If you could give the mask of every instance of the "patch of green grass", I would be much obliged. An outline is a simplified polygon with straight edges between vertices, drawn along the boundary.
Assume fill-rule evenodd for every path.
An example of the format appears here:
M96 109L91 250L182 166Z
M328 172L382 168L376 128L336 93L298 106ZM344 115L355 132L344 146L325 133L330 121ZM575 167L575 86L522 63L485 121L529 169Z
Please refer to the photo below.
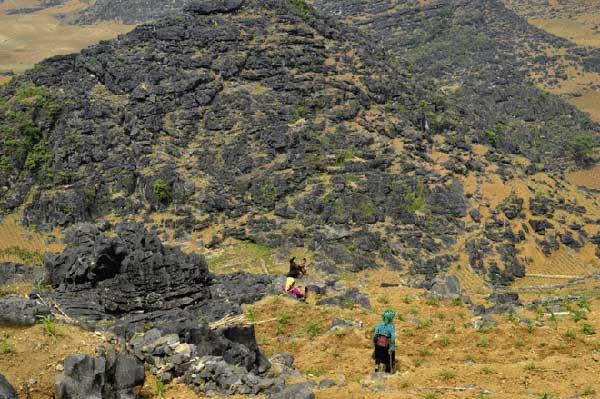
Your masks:
M255 323L257 320L256 310L255 310L254 306L250 305L251 306L247 306L244 313L247 320L252 323Z
M463 304L463 302L461 298L454 298L451 303L452 303L453 306L462 306Z
M307 375L318 377L324 374L325 374L326 370L321 366L317 367L311 367L307 369L304 370L304 373Z
M426 304L430 306L437 306L439 303L439 299L434 297L430 297L426 299Z
M594 388L590 386L586 386L588 387L585 387L583 392L582 395L584 396L588 396L595 395L596 392Z
M414 361L414 366L418 368L419 367L423 364L423 359L420 358L416 358Z
M404 296L402 300L403 302L403 303L407 304L411 304L413 300L412 299L410 296Z
M2 344L0 346L0 353L4 354L8 354L13 352L13 350L8 340L8 337L6 337L2 340Z
M481 348L485 348L489 347L490 344L488 339L486 338L481 338L476 344L477 347Z
M525 344L524 340L521 338L517 338L515 341L515 346L516 348L520 348L524 346Z
M409 310L410 313L415 316L418 314L418 311L416 307L411 307Z
M389 304L389 300L387 296L385 295L381 295L383 296L378 297L377 301L381 304Z
M484 366L482 369L482 373L488 375L493 374L494 372L494 370L489 366Z
M12 246L0 250L0 256L14 257L18 259L23 263L33 265L44 265L44 254L36 251L33 251L16 246Z
M594 326L588 323L583 323L582 328L582 333L585 335L592 335L596 334L596 331Z
M446 369L442 369L439 374L440 378L444 381L448 381L455 378L456 374L453 370Z
M545 392L539 395L539 399L551 399L555 397L554 394Z
M534 323L531 323L526 325L526 328L529 334L531 334L535 331L536 327Z
M321 333L322 329L319 321L315 320L312 320L309 324L309 325L306 331L307 333L310 337L315 337Z
M565 332L565 337L570 339L572 340L576 339L576 332L573 330L570 329Z
M439 342L440 342L441 345L446 347L450 345L451 343L450 339L447 337L442 337Z
M438 399L438 394L437 394L433 392L427 392L423 395L423 399Z
M433 324L432 319L428 318L429 319L426 319L418 321L417 325L417 329L426 329L432 327Z
M415 336L415 334L414 330L410 329L407 329L403 330L405 335L411 337Z
M524 367L525 370L528 371L532 371L539 370L539 367L533 362L528 362Z
M467 362L474 363L475 361L475 360L472 354L467 354L465 358L465 362Z
M49 336L56 336L56 324L52 317L50 316L39 316L39 319L42 324L43 332Z
M156 394L158 398L163 398L165 389L163 380L161 379L163 378L159 378L156 382Z
M420 348L419 348L418 352L421 357L425 357L431 355L431 353L432 353L430 349L424 346Z
M290 317L288 312L284 310L285 311L280 312L277 317L277 321L279 324L286 325L289 323Z
M583 311L576 310L572 310L571 313L571 314L573 321L578 322L581 320L587 320L587 313Z

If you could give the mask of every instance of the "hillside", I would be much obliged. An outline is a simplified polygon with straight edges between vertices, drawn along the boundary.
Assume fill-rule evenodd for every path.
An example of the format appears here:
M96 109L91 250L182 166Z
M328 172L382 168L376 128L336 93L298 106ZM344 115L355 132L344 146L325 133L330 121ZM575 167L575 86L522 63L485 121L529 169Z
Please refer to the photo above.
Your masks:
M2 263L16 282L0 287L0 310L7 300L41 300L57 319L76 326L59 326L69 338L82 328L98 332L82 334L76 346L86 354L102 342L129 349L146 367L145 395L158 397L163 381L168 384L164 397L185 398L195 394L258 392L277 399L284 382L313 389L320 398L374 397L589 397L600 388L590 376L597 371L598 343L596 338L600 249L599 127L592 103L578 108L578 99L594 96L593 84L576 96L586 78L595 83L595 50L534 20L576 18L595 12L592 5L543 7L543 2L436 0L399 2L387 0L197 0L164 2L99 0L68 15L69 27L94 26L114 20L143 24L122 35L71 54L48 58L0 87L0 261L46 266L46 271L23 277L18 265ZM25 394L32 374L40 377L33 398L46 397L69 346L59 335L56 348L35 328L0 326L9 366L1 371ZM370 330L387 307L397 309L400 373L389 378L370 374ZM309 257L313 293L306 304L274 294L291 256ZM295 355L294 366L276 378L264 371L262 361L283 352ZM208 355L221 357L223 372L199 378L193 367L205 367ZM241 326L211 327L219 318L239 314L245 309ZM19 332L42 342L47 351L35 358ZM461 286L450 295L437 292L451 274ZM162 339L186 356L147 346ZM221 386L218 378L238 374L243 382Z

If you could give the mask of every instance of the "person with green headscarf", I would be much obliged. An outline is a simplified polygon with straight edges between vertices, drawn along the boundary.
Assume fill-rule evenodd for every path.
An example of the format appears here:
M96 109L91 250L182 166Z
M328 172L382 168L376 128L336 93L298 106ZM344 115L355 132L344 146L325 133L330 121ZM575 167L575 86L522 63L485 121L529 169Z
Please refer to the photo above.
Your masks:
M377 324L373 337L373 341L375 348L373 356L376 364L376 372L378 371L381 364L385 365L385 371L391 374L395 366L395 328L392 322L396 315L394 311L389 309L383 313L382 317L383 321Z

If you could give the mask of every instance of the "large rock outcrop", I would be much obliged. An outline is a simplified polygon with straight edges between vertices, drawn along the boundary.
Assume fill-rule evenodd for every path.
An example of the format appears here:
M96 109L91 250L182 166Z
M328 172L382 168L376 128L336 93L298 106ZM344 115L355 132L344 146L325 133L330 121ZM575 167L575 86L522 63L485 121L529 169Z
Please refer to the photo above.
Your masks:
M93 398L104 399L135 399L140 397L138 393L145 380L145 373L143 364L133 357L124 353L115 353L113 349L106 353L102 353L97 357L79 354L70 356L64 361L64 371L55 378L55 399L89 399Z

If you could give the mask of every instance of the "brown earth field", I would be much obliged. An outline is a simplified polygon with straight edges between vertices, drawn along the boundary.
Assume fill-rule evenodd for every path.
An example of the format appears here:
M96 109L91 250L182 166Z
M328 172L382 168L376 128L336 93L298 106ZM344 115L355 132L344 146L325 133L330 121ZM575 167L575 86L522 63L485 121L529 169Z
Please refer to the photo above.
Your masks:
M85 3L75 0L71 0L60 6L51 7L29 14L6 15L7 10L18 8L32 8L38 6L39 0L22 0L17 3L13 1L6 1L0 4L0 72L11 72L20 73L32 67L42 60L55 55L73 53L105 39L110 39L134 29L134 25L126 25L116 22L109 22L83 26L71 25L56 18L57 14L70 15L86 7ZM7 80L6 77L0 77L0 84Z

